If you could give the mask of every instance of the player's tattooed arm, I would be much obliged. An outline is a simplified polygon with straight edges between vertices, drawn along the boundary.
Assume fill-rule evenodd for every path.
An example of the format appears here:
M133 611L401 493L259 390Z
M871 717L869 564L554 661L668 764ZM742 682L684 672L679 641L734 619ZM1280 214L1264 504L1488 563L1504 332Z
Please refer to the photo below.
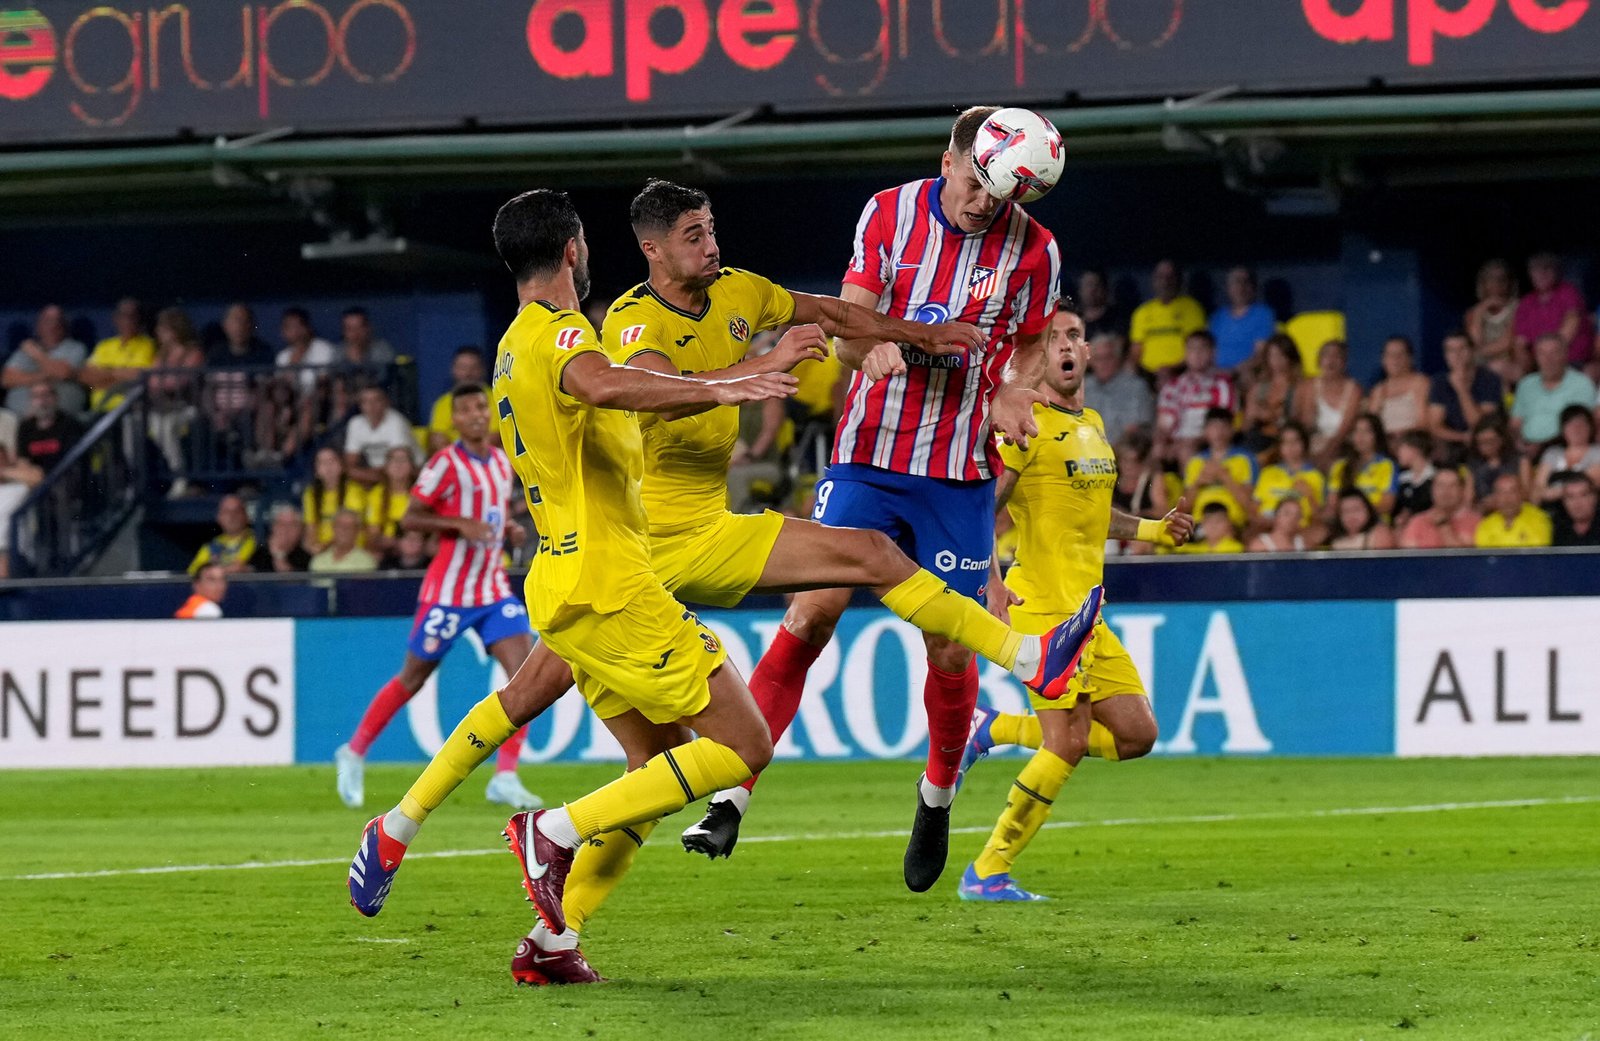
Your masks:
M875 343L884 341L903 342L937 354L956 353L965 348L978 348L986 340L976 326L964 322L922 323L889 316L874 309L841 297L820 296L792 292L795 303L794 320L798 323L815 323L829 335L848 341L863 340Z
M627 365L671 376L681 375L707 381L727 381L764 373L788 373L805 360L827 358L827 340L815 324L792 327L769 352L756 356L748 356L733 365L720 369L688 373L677 370L667 355L653 348L644 349L627 360ZM715 407L714 403L661 412L661 419L669 422L700 414Z
M667 414L686 409L737 404L792 396L799 384L794 376L784 373L765 373L727 380L707 380L654 371L636 366L616 366L598 351L586 351L564 366L561 387L567 394L591 406L618 410Z

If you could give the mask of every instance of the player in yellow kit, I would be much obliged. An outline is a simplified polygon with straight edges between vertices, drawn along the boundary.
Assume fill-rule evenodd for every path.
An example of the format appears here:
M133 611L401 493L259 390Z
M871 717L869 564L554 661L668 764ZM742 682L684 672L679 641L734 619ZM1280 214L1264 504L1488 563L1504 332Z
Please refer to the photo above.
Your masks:
M594 405L645 412L644 494L627 526L651 529L652 580L641 587L712 603L734 603L754 586L775 591L841 585L869 585L892 611L924 629L958 640L1010 669L1034 690L1062 691L1098 612L1098 589L1088 598L1090 609L1041 635L1020 635L962 598L944 596L945 584L913 563L880 533L820 526L773 515L740 518L726 513L724 483L729 451L716 436L721 419L734 414L710 401L647 408L628 398L598 397ZM591 612L608 616L620 610L621 594L594 600L594 584L580 577L536 585L537 567L529 579L530 617L546 638L508 684L474 708L397 808L371 822L352 866L350 892L357 909L370 916L380 911L399 863L422 821L503 738L557 699L574 679L602 720L627 719L625 700L660 727L620 738L631 770L649 765L650 756L688 738L673 722L687 715L692 703L669 700L654 711L621 696L620 668L650 648L648 684L656 688L692 660L653 636L617 625L565 633L559 604L591 604ZM705 318L722 286L746 286L774 304L756 315L761 324L781 323L798 313L819 318L841 335L894 335L920 343L978 336L970 327L917 326L833 299L794 295L739 272L732 281L720 276L708 212L697 206L685 217L667 200L671 220L635 219L660 292L682 293L698 279ZM493 384L505 443L522 475L541 535L537 564L548 554L562 562L551 573L563 577L583 544L571 538L571 523L540 515L547 492L518 462L530 455L528 427L559 406L523 389L515 346L540 315L534 297L507 335ZM635 820L596 841L579 866L567 904L580 925L615 886L654 817ZM541 925L513 965L522 982L576 982L588 978L586 963L566 980L535 964L548 953L576 952L577 932L552 923L541 896ZM772 354L698 375L722 383L774 367L789 368L822 349L821 332L814 327L793 332ZM657 261L650 236L670 233L688 253L700 253L691 279ZM591 330L564 325L555 341L568 352L594 353ZM664 355L635 355L632 367L606 366L625 373L666 364ZM527 854L536 837L514 822L508 831ZM684 381L675 373L639 373L670 386ZM572 432L558 431L551 444L576 446ZM540 893L537 875L529 875L530 893ZM548 379L527 384L544 394ZM597 695L593 680L611 674ZM617 567L634 565L622 554ZM549 614L554 630L539 624ZM739 307L752 296L732 298Z
M1111 507L1118 469L1099 414L1084 407L1082 386L1089 354L1082 319L1066 300L1052 323L1043 377L1047 403L1034 409L1039 433L1026 448L1002 443L1000 452L1005 468L996 489L997 509L1008 506L1019 536L1016 558L1002 583L997 568L990 573L989 606L1022 632L1041 631L1053 611L1102 581L1107 538L1131 539L1173 546L1186 542L1195 524L1182 502L1162 520L1141 519ZM1116 634L1102 621L1097 624L1081 668L1058 701L1031 697L1036 716L1001 715L979 707L962 766L963 772L997 744L1015 743L1038 749L1010 788L1007 805L982 853L964 872L959 891L962 899L1000 901L1043 899L1014 884L1009 873L1013 862L1047 818L1053 801L1085 754L1126 760L1146 754L1156 739L1156 725L1142 681Z

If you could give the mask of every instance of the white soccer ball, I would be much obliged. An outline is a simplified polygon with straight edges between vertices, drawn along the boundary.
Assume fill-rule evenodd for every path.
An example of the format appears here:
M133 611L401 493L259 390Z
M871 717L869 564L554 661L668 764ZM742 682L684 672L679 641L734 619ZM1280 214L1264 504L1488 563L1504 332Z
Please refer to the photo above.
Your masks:
M1002 108L989 116L979 128L972 152L972 160L976 176L989 193L1002 200L1024 203L1040 199L1055 186L1063 171L1065 158L1062 137L1050 121L1035 112L1019 108Z

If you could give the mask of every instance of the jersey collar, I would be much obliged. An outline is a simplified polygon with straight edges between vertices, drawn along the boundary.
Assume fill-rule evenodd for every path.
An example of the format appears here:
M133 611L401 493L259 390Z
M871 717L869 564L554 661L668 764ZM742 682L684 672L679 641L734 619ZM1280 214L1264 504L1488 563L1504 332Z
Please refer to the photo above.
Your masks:
M1073 409L1054 404L1053 402L1045 402L1046 406L1051 409L1071 416L1081 418L1083 414L1083 409Z
M698 314L678 308L656 293L647 281L644 285L645 291L662 306L673 313L697 322L705 318L709 310L710 305L709 294L709 286L706 292L706 299Z
M491 462L493 456L489 455L480 456L470 450L462 440L458 439L454 444L454 447L466 456L481 463L487 464Z

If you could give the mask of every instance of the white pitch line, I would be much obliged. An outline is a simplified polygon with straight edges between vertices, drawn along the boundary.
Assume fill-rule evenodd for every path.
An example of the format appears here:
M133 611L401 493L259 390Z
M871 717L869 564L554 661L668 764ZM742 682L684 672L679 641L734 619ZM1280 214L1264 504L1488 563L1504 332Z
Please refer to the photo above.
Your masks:
M1591 804L1600 803L1600 796L1569 796L1561 797L1438 803L1395 806L1352 807L1255 813L1115 818L1110 819L1046 822L1044 829L1072 829L1097 827L1148 826L1337 818ZM89 871L36 873L0 877L0 881L65 880L182 873L252 870L348 865L348 858L322 858L222 864L169 865ZM888 830L740 836L743 844L807 841L842 841L905 837L905 829ZM408 859L442 859L483 856L504 853L504 846L490 848L425 851L410 854ZM950 828L951 834L984 834L992 831L992 826Z

